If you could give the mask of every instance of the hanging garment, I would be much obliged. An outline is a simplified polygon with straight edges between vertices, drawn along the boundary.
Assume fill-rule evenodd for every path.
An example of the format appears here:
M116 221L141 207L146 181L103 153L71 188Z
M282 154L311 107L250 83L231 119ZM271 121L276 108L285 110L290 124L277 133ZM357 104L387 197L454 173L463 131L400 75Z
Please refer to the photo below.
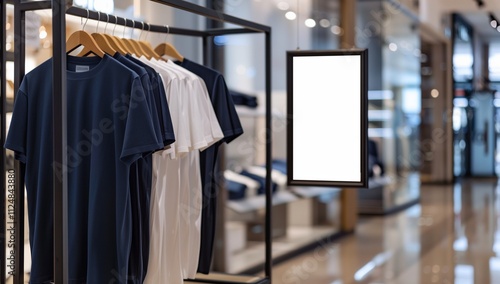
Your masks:
M156 263L148 268L146 283L157 283L169 280L169 283L182 283L182 278L194 278L198 264L198 260L201 230L201 178L199 166L199 152L217 142L223 135L209 100L205 86L198 77L185 71L174 65L152 59L138 58L144 63L148 64L159 72L165 82L167 99L172 107L173 102L180 106L175 113L171 110L177 137L182 136L182 142L174 143L172 148L155 155L153 189L151 213L152 219L157 221L151 223L151 252L150 264L155 259ZM170 214L165 214L165 207L169 207L169 212L176 208L178 212ZM168 265L176 259L179 264ZM172 226L176 227L176 232L171 231ZM157 250L152 247L163 248ZM160 229L164 227L167 231Z
M229 143L244 133L232 100L223 77L219 72L196 63L184 58L183 62L176 62L176 63L199 76L203 79L208 91L212 105L223 133L225 137L220 142L203 151L200 156L201 164L200 163L203 191L202 217L201 226L202 237L201 239L198 272L208 274L210 270L215 235L216 205L217 197L219 193L218 188L223 174L216 170L218 148L222 142Z
M152 156L148 155L139 159L131 168L131 200L133 224L131 250L129 260L128 279L128 283L143 283L146 274L149 255L149 214L152 173ZM141 79L142 85L145 92L152 119L156 122L157 136L158 141L162 141L164 145L169 145L175 141L168 108L168 105L157 98L160 92L155 92L155 88L159 87L159 84L152 86L150 76L144 67L117 53L114 58L138 74ZM158 117L162 115L169 115L163 119ZM157 106L157 102L165 104L159 107ZM166 132L164 123L168 126Z
M97 57L79 58L68 56L67 87L67 141L68 165L54 165L52 158L52 82L46 75L52 73L52 60L48 60L25 76L16 99L10 131L5 146L15 151L17 159L26 164L25 176L28 204L32 266L30 283L45 283L53 280L53 219L52 180L53 172L66 171L68 175L69 265L69 283L101 283L113 281L123 283L127 280L132 237L132 217L130 180L131 167L138 159L164 147L157 135L144 90L139 75L105 54L102 59Z

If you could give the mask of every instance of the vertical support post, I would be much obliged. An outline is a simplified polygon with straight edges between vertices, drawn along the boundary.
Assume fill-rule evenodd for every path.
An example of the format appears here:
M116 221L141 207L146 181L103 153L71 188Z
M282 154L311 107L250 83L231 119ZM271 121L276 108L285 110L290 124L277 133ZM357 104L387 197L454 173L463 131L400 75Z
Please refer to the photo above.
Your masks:
M341 36L340 41L341 39L341 48L348 49L355 47L356 43L355 44L356 33L355 35L356 17L356 1L348 0L340 0L340 7L341 11L340 15L341 27L344 32Z
M272 114L271 81L271 31L265 33L265 74L266 96L266 209L265 242L266 245L265 250L265 255L266 259L265 266L265 273L271 283L272 279L272 267L273 263L272 256L272 191L271 183L272 151Z
M354 231L357 221L357 212L358 194L356 189L343 188L341 194L341 227L343 231L349 232ZM355 35L356 7L356 1L348 0L341 0L341 26L344 31L343 35L341 37L341 47L347 49L355 47Z
M203 43L203 65L206 66L211 66L210 57L211 50L210 45L210 41L212 37L208 36L204 36L202 39Z
M52 165L53 169L54 237L54 283L59 284L68 283L68 233L67 204L68 200L67 195L67 171L64 170L67 163L65 148L67 144L67 108L66 97L67 93L66 86L66 20L65 20L67 0L52 0L52 6L53 22L52 26L53 38L53 72L52 76L53 88L53 161Z
M6 121L5 123L6 115L6 69L5 71L6 63L6 52L5 48L6 44L6 32L5 28L6 22L6 3L2 2L0 5L0 15L1 23L0 27L1 46L0 59L1 65L0 69L1 75L0 80L1 92L0 114L1 112L0 123L1 123L0 127L1 131L0 138L1 155L0 162L0 182L4 187L4 191L0 197L0 257L5 260L6 250L6 223L7 219L6 210L6 203L7 189L5 175L6 177L6 152L3 146L5 144L6 134L5 132L6 128ZM5 283L6 273L5 265L0 265L0 283Z
M19 284L24 283L24 226L25 212L24 207L25 203L24 178L24 164L23 164L16 160L15 163L15 171L16 175L15 182L15 193L14 200L15 208L14 212L15 218L13 221L13 225L15 230L14 234L15 246L15 269L13 270L14 276L13 275L14 284ZM16 0L14 7L14 44L14 56L16 64L14 82L14 93L17 94L20 85L25 73L25 11L20 8L22 0Z

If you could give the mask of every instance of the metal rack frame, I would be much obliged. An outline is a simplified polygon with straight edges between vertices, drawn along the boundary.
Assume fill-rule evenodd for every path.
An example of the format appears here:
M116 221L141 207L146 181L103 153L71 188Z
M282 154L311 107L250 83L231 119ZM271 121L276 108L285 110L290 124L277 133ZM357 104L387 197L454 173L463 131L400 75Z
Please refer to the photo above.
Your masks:
M16 93L25 74L25 12L52 8L53 22L52 26L53 40L53 99L54 117L53 121L54 155L53 159L54 163L64 164L67 159L66 154L63 150L66 143L66 104L66 14L104 21L106 14L91 11L87 16L87 10L71 6L72 0L33 1L27 2L21 0L10 0L2 2L0 10L3 24L6 20L6 4L14 4L14 20L15 44L14 59L16 63L14 84ZM208 19L237 25L242 28L196 30L171 27L167 29L163 26L151 24L148 30L155 32L198 37L203 39L203 50L204 62L208 62L209 47L214 36L238 34L265 34L266 134L266 189L265 244L265 277L256 283L271 283L272 251L272 226L271 221L272 207L271 174L272 144L271 125L271 31L270 27L228 15L202 6L179 0L149 0L151 1L202 16ZM67 173L63 172L62 179L54 175L54 283L68 283L68 269L67 186ZM23 164L16 161L16 206L15 215L16 229L15 238L18 242L15 249L16 265L14 283L24 283L24 168ZM2 129L1 142L3 147L5 141L5 119L6 115L5 104L6 98L5 75L5 63L8 57L3 47L0 57L2 65L1 72L1 91L2 96L1 117ZM5 225L6 217L4 209L1 213L0 236L0 253L5 251ZM142 23L130 21L115 16L109 15L119 25L142 29ZM5 149L3 151L1 163L5 174ZM5 206L5 194L0 200L0 210ZM5 47L5 30L1 29L2 43ZM210 283L235 283L224 281L216 281L210 280ZM0 182L5 182L5 175L1 175ZM5 278L0 276L0 283L5 283ZM0 271L5 272L5 268L2 264ZM193 280L197 282L207 282L204 280Z

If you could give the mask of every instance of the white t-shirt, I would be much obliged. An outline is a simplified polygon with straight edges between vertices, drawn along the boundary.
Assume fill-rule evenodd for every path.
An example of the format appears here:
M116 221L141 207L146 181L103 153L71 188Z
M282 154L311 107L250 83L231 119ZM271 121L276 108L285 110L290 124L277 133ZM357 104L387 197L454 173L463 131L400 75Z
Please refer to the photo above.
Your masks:
M150 204L150 249L147 274L144 283L165 283L168 278L168 283L177 284L183 283L184 277L182 273L181 258L181 251L178 244L182 241L179 222L180 212L179 208L180 200L180 159L176 159L178 155L187 151L190 145L188 127L182 117L183 107L183 100L179 94L181 90L179 81L175 74L156 67L146 60L139 58L143 62L156 70L163 81L175 134L176 141L172 144L170 149L153 154L153 169L152 190Z
M150 261L159 261L153 268L148 267L145 283L178 283L179 278L195 278L198 265L201 237L201 221L202 193L199 152L220 140L223 136L205 86L200 78L179 66L172 66L165 62L140 58L141 61L154 68L160 75L164 83L171 114L176 137L176 141L171 148L155 155L153 167L154 176L153 183L153 190L157 191L152 197L152 215L159 214L164 216L152 216L151 226L158 226L165 229L161 235L158 228L151 227ZM163 208L169 207L168 212L178 211L166 216ZM178 265L171 266L173 261L177 261ZM153 205L157 207L153 211Z

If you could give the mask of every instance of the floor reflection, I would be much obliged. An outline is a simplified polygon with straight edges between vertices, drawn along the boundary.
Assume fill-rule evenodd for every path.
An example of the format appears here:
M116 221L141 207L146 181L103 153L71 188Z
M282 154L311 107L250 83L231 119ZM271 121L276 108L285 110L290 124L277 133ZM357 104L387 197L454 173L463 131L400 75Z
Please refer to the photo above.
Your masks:
M500 199L497 194L500 190L500 184L495 180L476 179L462 181L454 185L442 186L421 186L421 203L399 213L384 217L364 217L360 221L356 233L331 244L322 246L311 252L279 265L273 271L273 283L326 283L330 284L365 283L402 283L406 284L451 283L457 284L474 283L480 284L491 283L500 283Z

